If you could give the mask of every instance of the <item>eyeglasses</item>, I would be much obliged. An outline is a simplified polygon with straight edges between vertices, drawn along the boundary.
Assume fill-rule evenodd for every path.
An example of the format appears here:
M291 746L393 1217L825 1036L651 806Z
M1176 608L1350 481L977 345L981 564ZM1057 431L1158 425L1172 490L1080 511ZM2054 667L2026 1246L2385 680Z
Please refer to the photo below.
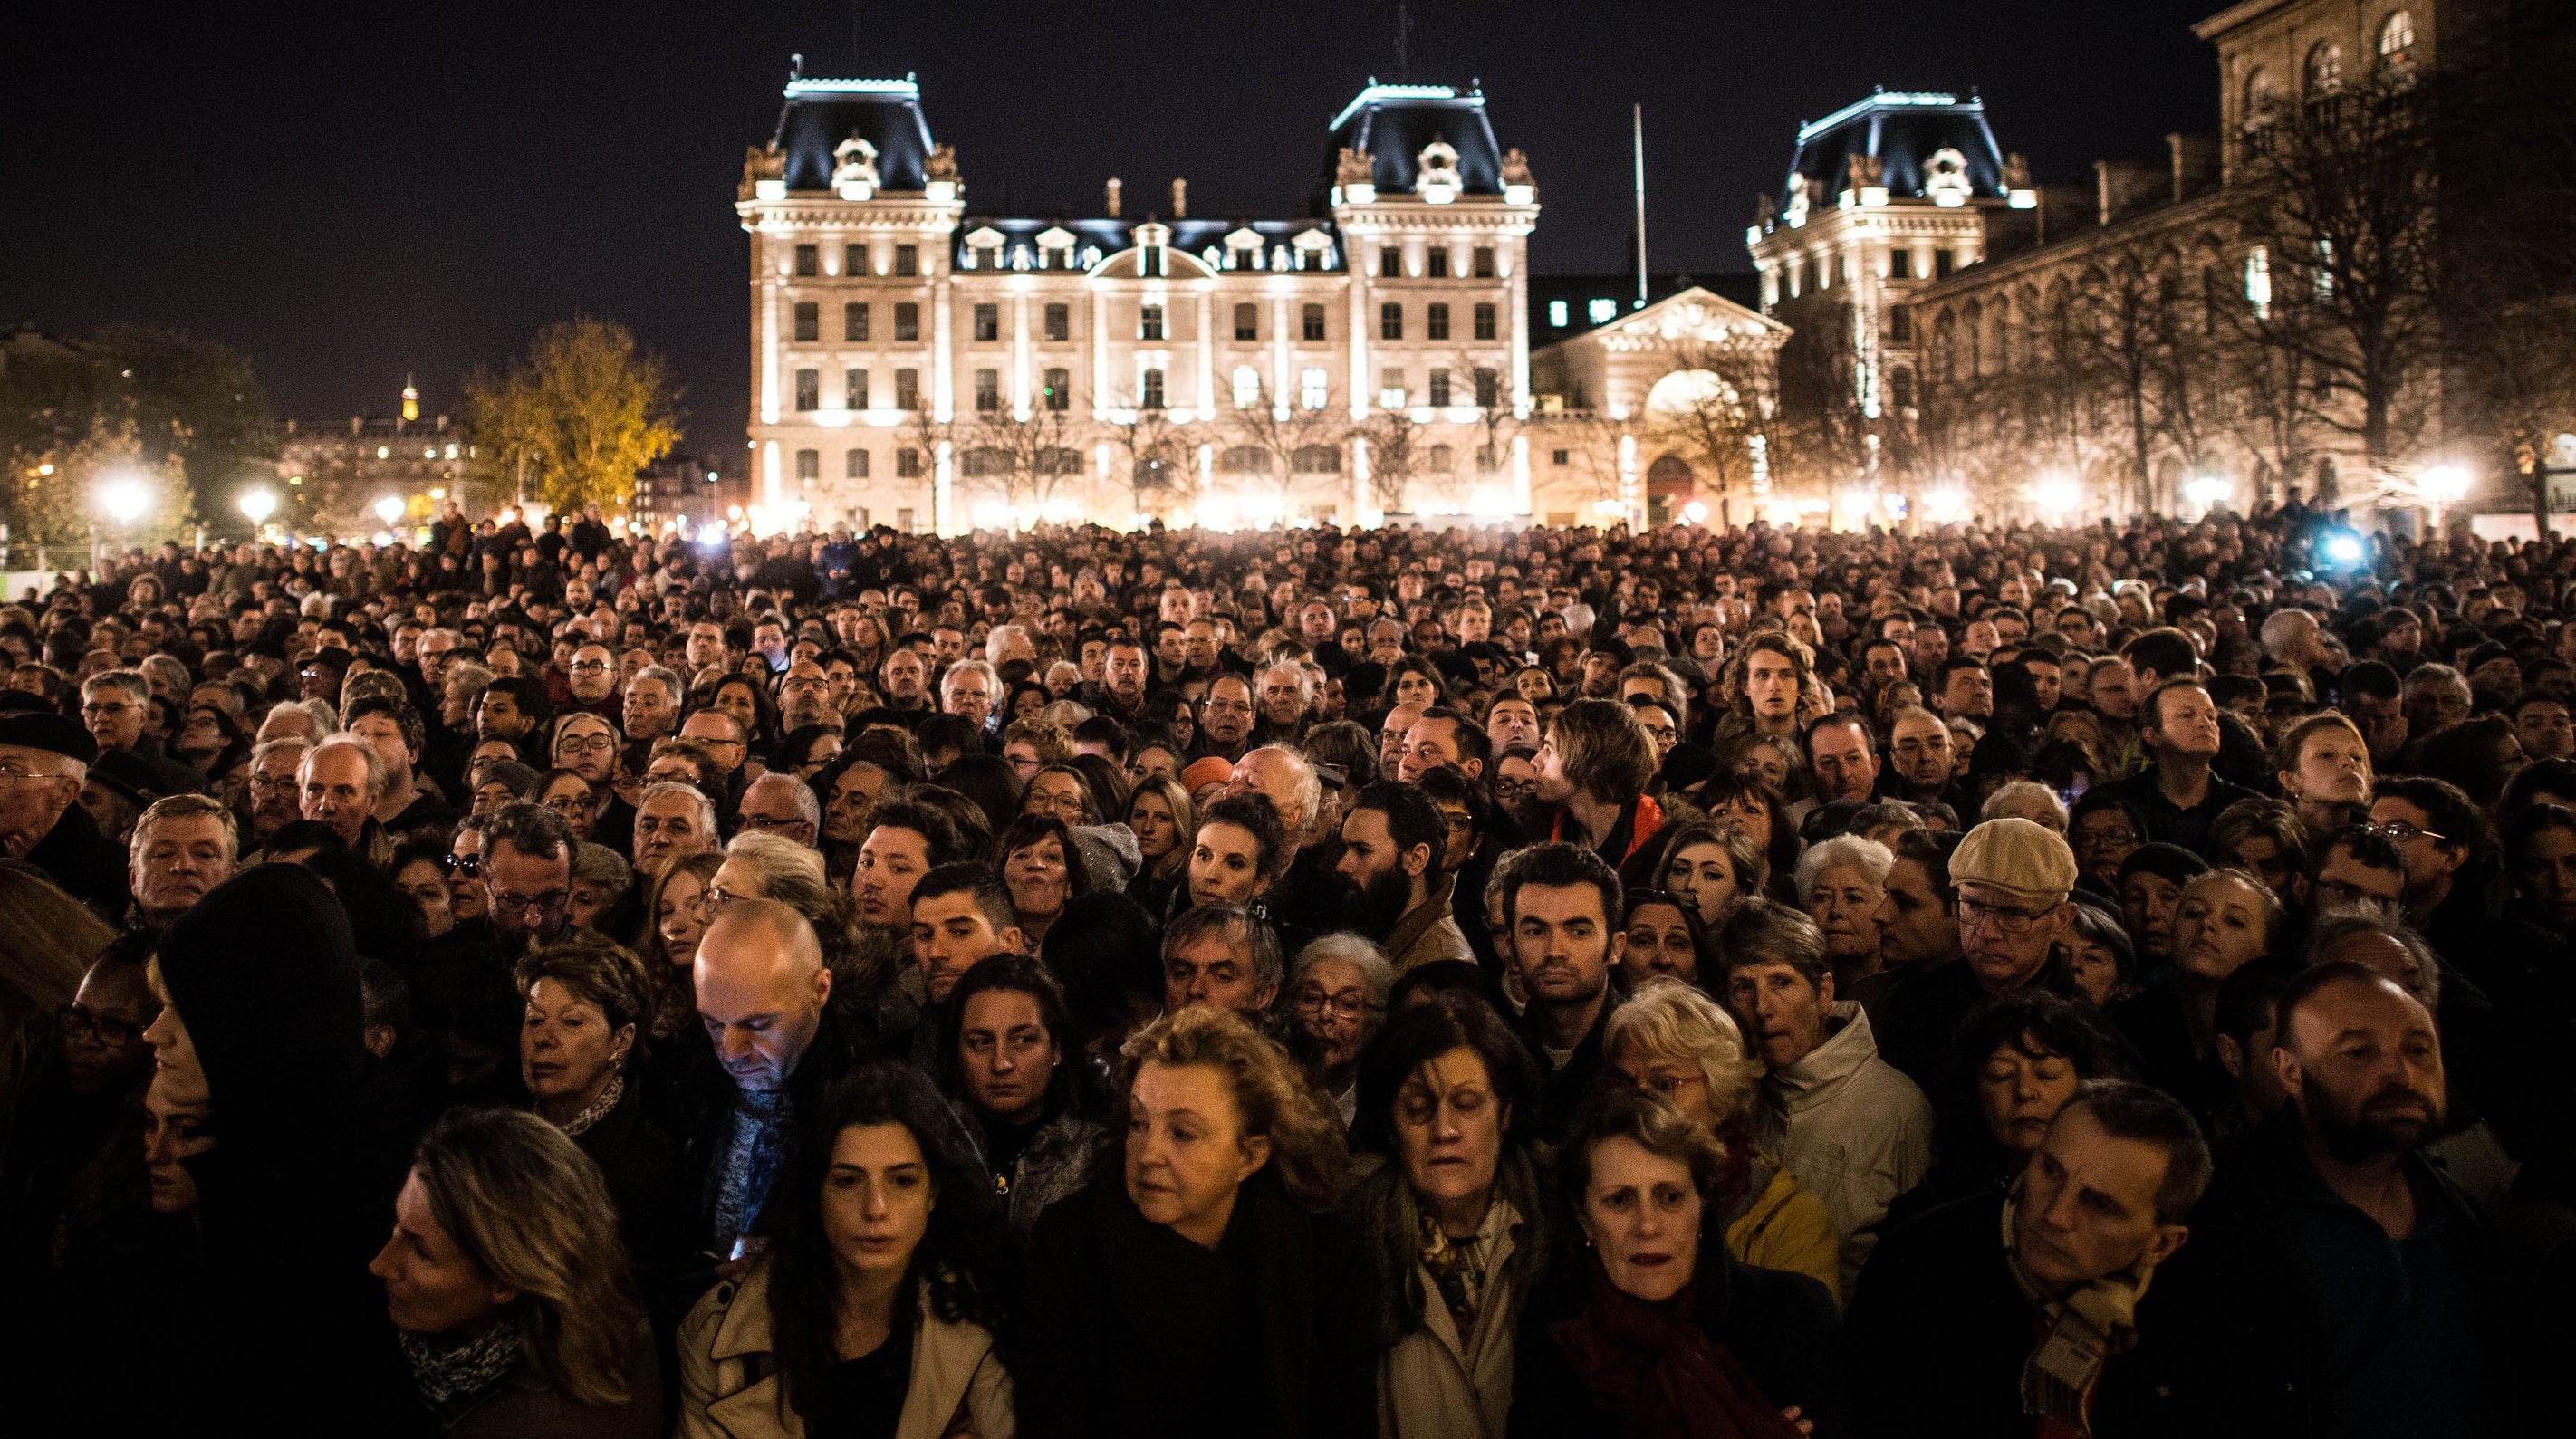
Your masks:
M462 876L471 879L479 876L483 857L478 854L459 855L449 854L440 856L437 862L443 873Z
M1385 1005L1368 1001L1363 991L1345 990L1327 994L1318 988L1309 986L1298 990L1293 999L1294 1006L1300 1014L1310 1016L1329 1014L1345 1018L1384 1012Z
M556 753L610 753L616 748L614 737L606 734L592 734L587 736L565 735L556 742Z
M2038 912L1987 904L1962 895L1957 899L1957 912L1963 932L1986 920L1991 920L1999 932L2016 937L2028 935L2039 922L2055 911L2055 904Z
M760 815L745 812L738 815L741 827L767 832L790 828L802 822L801 816L791 815L785 817Z
M606 672L610 667L609 662L596 660L586 661L576 660L567 667L572 674L597 674Z
M66 1041L91 1043L108 1048L123 1048L141 1037L142 1028L126 1021L100 1016L76 1003L66 1003L56 1010L56 1025L59 1036Z
M2396 844L2403 845L2418 837L2439 841L2447 841L2450 836L2421 828L2407 821L2398 820L2384 823L2364 824L2359 828L2381 835Z
M756 896L746 896L711 884L700 893L696 902L699 910L703 913L711 914L728 904Z
M532 896L511 892L494 892L489 895L490 907L499 913L508 914L531 911L550 913L568 904L571 896L569 891L551 891Z
M0 761L0 781L18 781L55 778L55 774L31 769L18 761ZM290 779L284 782L290 785L294 782ZM254 778L254 786L259 782Z

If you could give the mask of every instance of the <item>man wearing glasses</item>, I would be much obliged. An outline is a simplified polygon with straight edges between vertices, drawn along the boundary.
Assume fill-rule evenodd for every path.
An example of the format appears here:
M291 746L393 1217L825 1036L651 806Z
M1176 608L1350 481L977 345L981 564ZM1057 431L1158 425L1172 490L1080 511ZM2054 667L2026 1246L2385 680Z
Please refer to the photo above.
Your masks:
M604 644L592 642L576 647L566 668L568 686L575 707L615 722L619 719L621 700L619 685L621 678L614 653Z
M538 804L521 801L504 805L486 825L481 870L492 934L505 954L515 956L533 945L560 938L570 926L573 837L561 815Z
M1969 1012L1980 1005L2036 986L2069 997L2075 992L2066 964L2054 955L2054 945L2072 924L2075 908L2068 902L2078 874L2072 851L2061 836L2031 821L2007 817L1978 824L1961 841L1948 866L1955 891L1963 962L1910 972L1888 993L1878 1025L1880 1055L1921 1085L1935 1075L1952 1034Z

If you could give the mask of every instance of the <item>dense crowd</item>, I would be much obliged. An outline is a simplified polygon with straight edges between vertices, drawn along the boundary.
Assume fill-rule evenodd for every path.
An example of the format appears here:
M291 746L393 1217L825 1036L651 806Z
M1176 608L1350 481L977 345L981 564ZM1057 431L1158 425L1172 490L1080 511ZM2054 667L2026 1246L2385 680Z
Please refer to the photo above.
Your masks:
M0 1404L30 1431L680 1436L1680 1436L2487 1435L2541 1428L2576 1265L2576 548L2354 540L2297 501L2250 517L1898 535L1673 529L815 535L681 544L573 518L443 517L421 545L143 551L0 609Z

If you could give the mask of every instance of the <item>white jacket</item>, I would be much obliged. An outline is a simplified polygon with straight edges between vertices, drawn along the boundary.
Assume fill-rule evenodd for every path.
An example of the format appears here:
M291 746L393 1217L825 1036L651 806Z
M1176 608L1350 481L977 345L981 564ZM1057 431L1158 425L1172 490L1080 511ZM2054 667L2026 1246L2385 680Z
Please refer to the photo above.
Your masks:
M1488 1214L1485 1233L1495 1245L1487 1263L1488 1285L1478 1299L1472 1331L1462 1336L1428 1269L1417 1264L1414 1277L1425 1297L1423 1327L1398 1338L1381 1360L1379 1406L1381 1439L1503 1439L1511 1403L1517 1319L1524 1296L1512 1293L1509 1281L1500 1277L1515 1248L1518 1215L1511 1205L1498 1197Z
M682 1393L676 1434L682 1439L803 1439L802 1419L787 1404L776 1364L767 1290L770 1260L764 1256L738 1283L718 1285L695 1305L676 1336ZM977 1439L1011 1439L1015 1429L1010 1377L992 1351L991 1335L979 1325L943 1321L930 1311L924 1285L906 1396L896 1431L897 1439L941 1439L962 1411Z
M1805 1189L1819 1197L1842 1237L1840 1264L1846 1295L1873 1243L1890 1200L1915 1186L1930 1166L1935 1123L1931 1107L1911 1080L1879 1058L1868 1019L1858 1003L1840 1000L1831 1009L1829 1038L1806 1057L1765 1077L1760 1138Z

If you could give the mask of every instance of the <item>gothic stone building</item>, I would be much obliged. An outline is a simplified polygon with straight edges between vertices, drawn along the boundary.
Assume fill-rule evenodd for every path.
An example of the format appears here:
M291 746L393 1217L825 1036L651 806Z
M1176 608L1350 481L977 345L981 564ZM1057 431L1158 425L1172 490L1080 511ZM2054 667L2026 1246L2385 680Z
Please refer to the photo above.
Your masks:
M1111 179L1097 214L999 215L974 209L962 159L934 140L915 80L812 78L790 79L775 135L748 153L735 207L750 238L751 484L768 523L875 524L942 533L1036 518L1371 521L1405 501L1370 464L1392 442L1415 491L1461 471L1509 511L1529 512L1526 447L1477 446L1498 416L1527 413L1529 330L1526 245L1540 209L1525 160L1497 144L1480 90L1369 84L1329 124L1317 194L1302 215L1191 216L1183 183L1174 181L1167 213L1148 214Z

